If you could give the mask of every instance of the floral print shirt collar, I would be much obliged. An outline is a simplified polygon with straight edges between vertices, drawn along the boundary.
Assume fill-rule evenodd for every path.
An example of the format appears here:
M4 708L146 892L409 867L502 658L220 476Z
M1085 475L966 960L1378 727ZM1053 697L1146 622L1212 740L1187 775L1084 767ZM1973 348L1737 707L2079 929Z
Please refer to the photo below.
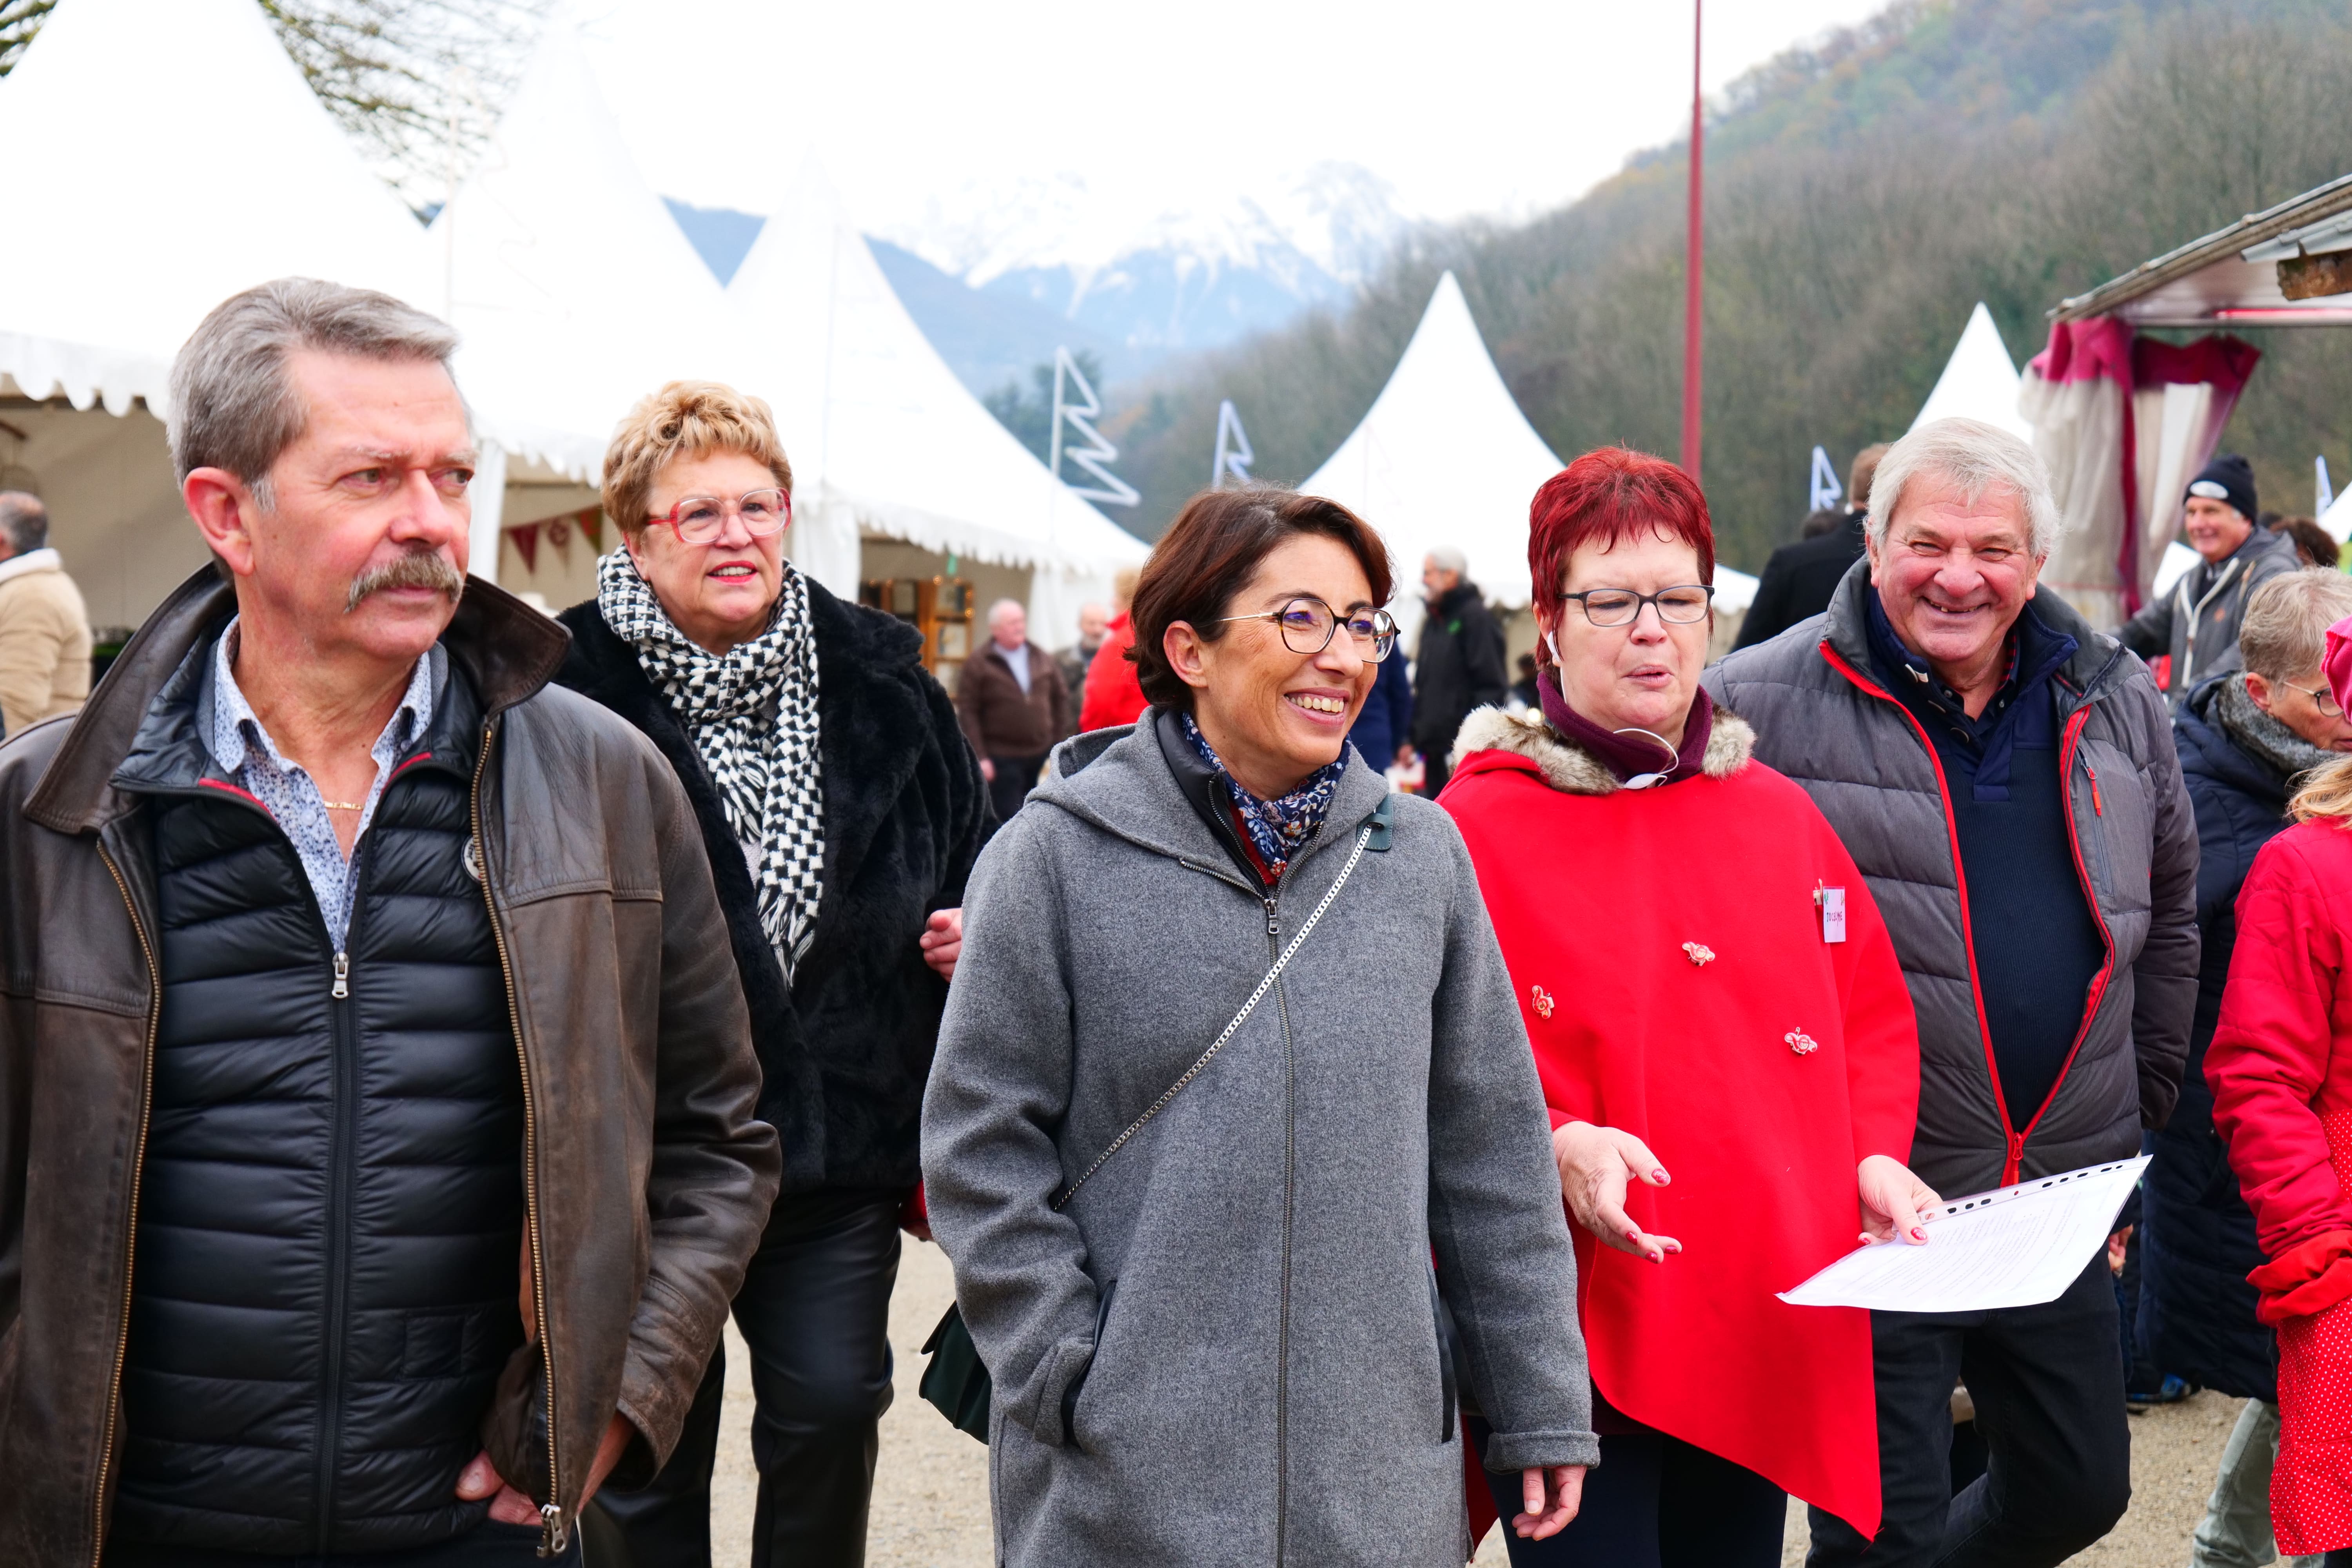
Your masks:
M1313 773L1297 789L1271 800L1256 797L1235 781L1188 713L1181 718L1185 737L1224 784L1257 858L1273 877L1279 878L1289 861L1321 826L1346 766L1347 752L1344 746L1339 758Z

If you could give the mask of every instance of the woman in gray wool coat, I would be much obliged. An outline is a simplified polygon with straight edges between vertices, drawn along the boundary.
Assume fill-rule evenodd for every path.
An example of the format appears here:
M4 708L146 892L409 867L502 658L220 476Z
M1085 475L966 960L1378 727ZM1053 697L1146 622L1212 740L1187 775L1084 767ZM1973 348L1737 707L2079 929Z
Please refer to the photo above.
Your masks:
M1064 743L1043 785L982 857L968 897L965 942L924 1108L923 1158L933 1230L954 1263L961 1308L994 1381L991 1487L1001 1564L1458 1566L1466 1557L1461 1440L1439 1295L1458 1331L1466 1391L1494 1429L1485 1462L1522 1479L1521 1535L1549 1538L1574 1516L1585 1468L1597 1460L1570 1249L1533 1059L1467 854L1451 821L1429 802L1393 795L1344 739L1394 640L1386 552L1364 522L1325 500L1260 487L1196 496L1158 545L1134 595L1135 657L1151 707L1138 724Z

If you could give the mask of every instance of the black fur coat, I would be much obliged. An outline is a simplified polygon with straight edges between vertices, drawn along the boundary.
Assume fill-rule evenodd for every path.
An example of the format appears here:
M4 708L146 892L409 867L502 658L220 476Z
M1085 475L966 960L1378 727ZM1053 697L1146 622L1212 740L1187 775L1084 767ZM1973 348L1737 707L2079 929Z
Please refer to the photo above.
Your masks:
M609 628L593 599L561 615L573 640L557 681L610 708L646 734L676 768L699 821L751 1014L765 1079L759 1112L779 1129L784 1155L783 1189L911 1187L919 1180L918 1123L948 987L925 963L917 942L930 911L960 906L989 811L986 789L945 692L922 666L920 634L892 617L840 600L811 579L807 584L817 656L824 828L824 889L811 945L790 990L759 919L752 881L713 784L674 708L651 686L632 648Z

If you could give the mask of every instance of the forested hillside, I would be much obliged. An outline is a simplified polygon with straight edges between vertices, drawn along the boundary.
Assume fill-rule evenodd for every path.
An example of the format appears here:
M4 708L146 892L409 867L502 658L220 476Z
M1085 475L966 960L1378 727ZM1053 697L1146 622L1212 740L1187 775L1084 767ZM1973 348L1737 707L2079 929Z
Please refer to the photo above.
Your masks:
M1987 301L2020 364L2043 344L2047 308L2159 252L2352 168L2352 19L2320 0L1901 0L1868 26L1775 60L1734 86L1717 106L1708 147L1705 476L1727 562L1751 569L1797 530L1811 447L1823 443L1842 466L1861 445L1901 433L1924 399L1976 300ZM1145 492L1132 524L1152 535L1207 473L1219 398L1236 401L1268 479L1301 479L1341 442L1382 385L1443 268L1455 269L1503 374L1536 427L1562 457L1616 440L1672 456L1678 446L1686 145L1647 153L1577 204L1523 226L1469 226L1420 234L1345 312L1328 312L1117 394L1120 469ZM2352 468L2352 331L2247 331L2266 356L2226 438L2254 458L2267 503L2307 509L2313 455Z

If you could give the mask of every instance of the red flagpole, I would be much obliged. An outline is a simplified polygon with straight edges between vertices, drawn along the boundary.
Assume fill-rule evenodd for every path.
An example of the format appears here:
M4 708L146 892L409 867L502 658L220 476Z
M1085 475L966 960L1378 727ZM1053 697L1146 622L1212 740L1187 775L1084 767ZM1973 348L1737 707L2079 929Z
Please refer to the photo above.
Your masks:
M1703 209L1703 99L1700 83L1700 48L1702 31L1703 0L1694 0L1693 102L1689 163L1685 355L1681 439L1682 466L1696 481L1701 474L1703 361L1703 276L1704 256Z

